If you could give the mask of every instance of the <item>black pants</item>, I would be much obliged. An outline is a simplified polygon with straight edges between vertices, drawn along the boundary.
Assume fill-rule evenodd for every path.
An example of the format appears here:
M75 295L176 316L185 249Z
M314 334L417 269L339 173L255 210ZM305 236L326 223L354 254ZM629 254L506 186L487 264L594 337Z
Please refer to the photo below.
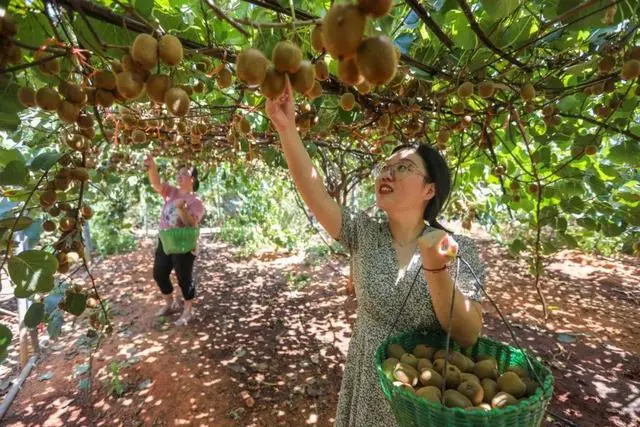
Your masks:
M192 300L195 296L195 283L193 279L193 268L195 257L191 252L180 254L167 255L163 250L161 241L158 241L158 245L156 250L153 271L153 276L163 294L168 295L173 292L173 286L170 279L171 270L175 270L179 285L185 300Z

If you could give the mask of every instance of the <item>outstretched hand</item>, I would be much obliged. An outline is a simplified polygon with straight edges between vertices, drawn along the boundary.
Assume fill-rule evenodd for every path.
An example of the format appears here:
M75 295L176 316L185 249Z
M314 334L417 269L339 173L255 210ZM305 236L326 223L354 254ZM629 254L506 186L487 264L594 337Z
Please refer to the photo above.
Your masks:
M418 239L418 244L422 256L424 267L430 270L439 269L446 265L448 262L456 257L458 250L458 245L451 235L442 230L436 230L426 234Z
M152 168L156 166L154 157L150 154L145 158L144 163L145 167L148 168Z
M285 86L283 92L277 97L273 99L268 99L266 105L266 111L267 115L273 123L275 128L278 133L282 133L295 128L295 109L292 90L288 75L285 78Z

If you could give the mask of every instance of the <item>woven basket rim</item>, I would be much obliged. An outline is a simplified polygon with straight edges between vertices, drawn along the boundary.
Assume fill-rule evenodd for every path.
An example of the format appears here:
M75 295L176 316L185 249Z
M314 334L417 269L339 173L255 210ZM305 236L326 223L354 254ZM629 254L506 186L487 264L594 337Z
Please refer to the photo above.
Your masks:
M388 386L392 394L398 394L418 405L425 406L431 411L438 411L453 415L462 415L475 418L496 417L509 415L513 413L518 413L545 403L550 400L553 393L554 378L551 370L527 352L498 341L485 337L479 337L478 340L503 347L508 347L510 352L518 353L527 355L536 369L543 373L544 378L542 387L538 387L533 395L515 405L508 406L504 408L493 408L488 411L472 411L462 408L451 408L419 397L403 388L394 386L382 369L382 365L388 344L404 340L405 338L417 335L425 336L428 331L410 330L395 336L390 337L381 343L375 353L375 359L376 371L380 380ZM442 334L442 330L433 330L433 332ZM386 397L391 398L384 393Z

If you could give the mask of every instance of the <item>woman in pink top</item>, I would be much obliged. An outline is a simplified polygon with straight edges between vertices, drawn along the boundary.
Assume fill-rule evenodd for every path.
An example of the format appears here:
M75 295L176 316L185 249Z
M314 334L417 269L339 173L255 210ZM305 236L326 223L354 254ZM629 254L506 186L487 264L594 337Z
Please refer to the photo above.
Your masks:
M152 156L148 156L145 161L148 171L149 180L154 190L161 195L165 203L161 211L160 230L178 227L198 227L205 211L202 201L195 194L199 186L196 167L181 167L177 175L177 188L161 181L155 161ZM179 310L179 306L173 297L173 286L170 280L170 272L174 269L184 298L183 313L175 325L187 325L193 316L192 307L192 301L195 296L195 283L193 279L193 267L196 255L192 252L170 255L166 254L159 239L155 255L153 272L154 278L165 298L165 306L156 314L163 317Z

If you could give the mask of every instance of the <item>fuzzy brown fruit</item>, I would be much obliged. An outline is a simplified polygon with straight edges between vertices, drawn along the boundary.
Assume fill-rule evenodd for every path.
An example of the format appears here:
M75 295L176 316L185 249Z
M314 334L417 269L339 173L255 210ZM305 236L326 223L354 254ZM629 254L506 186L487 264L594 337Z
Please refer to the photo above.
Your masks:
M60 72L60 61L57 57L56 59L52 59L42 63L38 64L38 68L40 72L46 75L58 75ZM43 60L43 59L52 57L53 55L49 53L42 50L38 50L34 55L34 61Z
M484 395L484 391L482 387L479 382L473 381L467 381L460 384L457 389L460 393L464 395L472 402L474 406L479 404L483 402Z
M616 64L616 60L615 57L611 56L605 56L599 61L598 65L598 69L599 73L604 74L608 73L614 68Z
M324 47L331 55L340 60L354 57L364 34L366 21L366 17L356 5L335 3L327 13L323 21L323 33Z
M368 94L370 91L371 93L372 88L371 84L367 81L365 80L363 81L355 87L361 94Z
M46 111L53 111L57 110L59 106L61 101L60 97L58 93L55 89L48 87L44 87L39 89L36 93L35 97L36 105L40 108Z
M505 392L498 392L491 401L492 408L503 408L507 406L516 405L518 404L518 400L513 396Z
M521 97L524 101L531 101L535 96L535 90L534 86L530 83L528 83L523 86L522 87L520 91Z
M87 102L87 97L86 93L82 87L76 84L67 84L64 91L63 96L70 102L76 104L83 105Z
M505 392L517 398L523 397L526 391L526 386L519 376L514 372L508 371L503 374L498 378L497 383L500 390Z
M112 92L105 90L101 89L97 89L95 93L95 98L96 104L106 108L114 104L115 98Z
M441 129L438 134L437 137L437 141L444 144L444 143L448 142L448 141L450 137L450 133L449 131L445 129Z
M258 49L250 48L241 52L236 59L236 73L238 78L243 82L249 86L256 86L261 85L265 78L269 63L266 57Z
M458 96L462 98L466 98L471 96L473 93L474 87L473 83L469 82L470 81L465 81L458 87L457 92Z
M387 349L387 354L388 352L389 356L395 358L399 360L406 351L400 344L397 344L393 343L395 344L390 344Z
M324 50L324 45L323 32L322 25L315 25L311 33L311 44L314 50L321 54Z
M169 66L173 66L177 65L182 62L183 56L183 47L181 41L176 37L170 34L166 34L159 40L158 45L158 54L162 62Z
M329 77L329 70L327 65L325 61L321 60L318 60L314 65L315 71L315 75L317 80L324 81L328 79Z
M74 123L78 120L80 113L80 107L77 105L66 100L63 100L60 104L57 110L58 117L63 121L67 123Z
M322 87L318 81L317 81L313 83L315 84L314 85L310 91L306 94L309 99L312 100L317 98L322 95Z
M26 108L35 107L36 105L36 95L32 88L25 87L21 87L18 91L18 98L21 104Z
M148 95L151 100L155 102L160 104L164 103L166 93L171 86L171 81L168 75L160 74L152 74L147 80L145 84L146 90Z
M356 63L360 73L370 84L375 85L385 84L393 78L396 72L397 66L397 61L394 46L390 39L385 36L367 37L359 46L356 55Z
M313 65L308 61L302 61L299 68L297 72L291 75L290 74L292 87L300 94L305 94L310 91L313 87L315 82L315 69Z
M623 80L631 80L636 78L640 76L640 60L635 59L631 59L624 62L623 66L620 74Z
M461 408L469 408L473 406L472 402L464 395L456 390L449 389L445 391L442 399L443 403L446 407L452 408L456 407Z
M227 88L227 87L231 86L232 82L232 74L230 70L224 66L216 76L216 82L221 89Z
M172 88L166 91L165 98L165 102L167 109L172 115L180 117L185 115L188 112L190 100L188 95L183 89L179 88Z
M52 232L55 231L56 227L56 223L50 220L48 220L44 222L42 226L43 226L44 231L48 232Z
M277 43L272 52L272 61L276 69L281 72L286 72L292 74L298 71L299 68L302 61L302 53L299 47L295 44L289 41L284 40Z
M144 87L144 83L140 76L132 72L127 71L120 73L116 76L116 84L119 95L120 94L126 99L134 99L138 97L142 94Z
M342 109L346 111L350 111L354 108L355 104L355 97L353 93L347 92L341 96L340 101L340 105Z
M454 104L453 105L451 109L452 113L457 115L461 115L464 113L465 109L465 107L463 103L462 102L458 102Z
M139 34L134 41L131 47L131 58L147 70L152 70L157 65L158 57L158 43L155 38L148 34Z
M266 72L265 78L263 82L260 87L261 91L266 98L273 99L280 95L283 91L285 86L286 80L286 75L276 70L274 66L269 66Z
M379 18L385 16L389 11L392 5L392 0L358 0L358 6L361 11L366 15L370 15L375 18Z
M424 399L431 401L435 403L441 403L442 397L441 391L438 387L431 386L419 388L416 392L416 396L422 397Z
M99 71L94 77L95 87L98 89L102 89L106 90L111 91L116 89L116 77L114 73L110 71Z
M495 85L490 81L484 81L478 84L478 94L483 98L489 98L494 95L495 89Z
M349 59L344 59L339 61L338 66L338 77L345 85L349 86L353 86L359 84L363 81L363 77L361 76L354 57Z

